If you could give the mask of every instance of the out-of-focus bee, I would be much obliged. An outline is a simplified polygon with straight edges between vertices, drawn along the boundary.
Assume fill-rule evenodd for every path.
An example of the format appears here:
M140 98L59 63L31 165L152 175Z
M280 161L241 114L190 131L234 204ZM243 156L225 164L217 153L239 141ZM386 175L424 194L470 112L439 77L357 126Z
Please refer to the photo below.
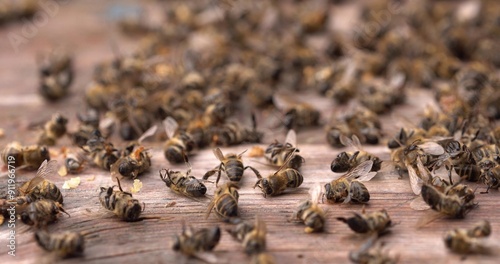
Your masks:
M255 222L243 221L239 223L232 229L227 231L231 234L231 236L243 244L246 254L251 255L257 254L263 252L266 247L266 232L267 234L266 226L264 221L257 217L255 220Z
M397 105L401 104L405 101L406 97L406 93L404 92L405 84L405 76L399 73L389 77L391 82L380 84L365 84L362 88L360 92L360 103L365 107L371 112L375 114L382 114L387 112Z
M388 143L388 148L392 150L392 149L396 149L402 147L410 145L411 143L416 141L425 137L427 133L424 129L417 128L409 130L410 129L401 128L394 138L389 140Z
M209 171L203 176L203 180L207 180L211 176L217 172L219 173L216 180L216 184L220 181L221 171L225 172L231 182L239 182L241 179L245 170L250 169L257 175L260 173L254 168L250 166L244 166L241 156L246 152L246 150L239 154L229 153L224 156L222 152L219 148L215 148L213 151L218 160L222 163L214 169Z
M478 166L483 170L488 170L500 164L500 151L499 147L495 144L489 144L487 145L481 146L471 150L474 158Z
M60 53L54 52L44 60L39 62L39 68L40 84L39 91L44 98L51 101L56 101L66 96L73 79L73 75L72 58L66 54L59 52Z
M339 178L329 183L325 184L325 195L328 201L335 203L340 202L348 203L350 202L365 203L369 201L370 195L367 188L361 181L367 181L373 178L376 174L376 172L370 172L373 165L373 160L366 160Z
M327 142L333 147L342 147L344 146L340 140L341 135L348 137L355 134L360 140L360 142L370 144L377 144L382 135L381 130L381 124L377 115L368 109L362 108L363 109L349 110L339 116L332 124L326 127L327 133Z
M500 186L500 165L496 165L496 166L490 169L483 171L482 175L481 176L483 183L487 185L487 189L484 193L488 193L489 189L498 189Z
M275 264L276 262L273 256L270 254L266 252L262 252L258 254L254 254L251 260L250 264Z
M356 95L357 91L357 85L356 76L359 75L359 66L355 63L348 63L345 67L342 73L342 77L340 77L338 81L332 82L333 86L329 87L329 89L325 91L325 95L333 99L340 104L344 104L348 102L352 98Z
M219 186L215 191L214 196L208 207L206 215L206 219L208 217L215 207L215 214L220 218L226 221L238 216L238 202L239 196L238 189L239 189L238 185L232 182L228 182L223 185Z
M198 230L194 230L189 226L186 228L183 224L182 233L179 235L175 236L174 241L172 246L173 250L178 251L185 255L189 257L195 257L202 258L201 252L208 251L212 251L216 247L219 242L221 234L219 226L217 226L210 228L203 228Z
M275 95L273 98L273 102L276 107L284 112L284 118L283 122L284 126L288 129L292 129L297 130L301 128L308 127L314 127L319 125L320 112L311 105L307 103L303 102L300 103L292 101L283 95Z
M289 167L298 170L305 161L303 157L295 153L300 151L296 147L296 134L294 130L289 130L286 137L285 142L283 144L276 141L268 146L265 151L265 158L272 164L278 166L282 166L289 156L292 155L294 156L288 164Z
M119 179L117 179L118 183L119 190L115 192L114 187L116 186L106 188L101 186L100 190L99 199L102 206L106 209L113 212L117 216L123 220L129 222L138 221L143 208L137 199L133 198L131 193L123 191L121 187Z
M336 219L347 224L354 232L359 233L363 233L382 234L388 231L387 229L392 226L392 222L387 212L384 208L380 211L369 213L365 213L364 208L363 209L362 214L354 213L354 216L349 218L339 217Z
M453 194L447 195L441 192L434 187L427 184L423 184L422 187L421 194L424 201L434 210L448 216L455 218L464 218L467 213L476 205L473 201L465 202L465 199L461 197L457 194Z
M139 138L146 130L152 126L153 122L153 116L143 108L135 103L130 101L138 100L142 99L147 101L147 91L140 89L135 89L128 92L126 96L134 98L128 101L126 98L115 99L111 99L109 103L109 108L110 118L118 122L119 133L122 139L127 140L133 140Z
M61 212L63 212L69 215L64 209L61 204L52 200L42 199L31 202L24 211L20 213L22 222L28 225L33 225L37 227L45 227L47 224L55 222L58 218Z
M20 195L29 198L30 201L33 201L41 199L46 199L54 201L63 204L63 197L60 191L56 185L50 181L44 178L48 175L54 174L56 170L57 161L53 160L49 162L45 160L40 167L37 172L35 177L29 181L23 184L19 189Z
M84 114L78 112L77 117L80 123L76 132L70 133L70 135L74 144L80 147L83 147L91 137L93 131L99 129L99 125L100 119L98 111L94 109L90 109Z
M163 148L164 150L164 155L169 162L174 163L180 163L184 161L184 157L185 155L189 156L195 147L195 143L191 135L183 131L178 131L178 123L171 117L167 117L163 122L166 132L168 139L165 143Z
M305 232L307 233L318 232L322 232L324 228L325 220L325 214L322 208L318 206L318 201L321 194L321 185L315 185L310 191L311 199L301 202L298 207L292 218L297 219L301 221L306 225Z
M9 164L18 168L16 169L24 168L32 170L39 168L42 163L46 160L50 160L50 156L48 148L44 146L33 145L31 146L23 146L18 142L12 142L5 147L1 153L2 161L3 159L4 164ZM14 164L9 163L9 156L14 157Z
M57 140L63 136L66 132L66 125L68 121L65 117L58 113L57 113L52 116L51 120L45 123L43 130L39 136L38 141L38 145L46 145L51 146L55 145Z
M261 173L256 173L258 180L253 187L259 187L266 198L268 194L269 195L274 196L282 194L287 188L297 188L301 185L303 181L303 177L301 173L294 169L289 167L288 164L293 157L293 155L289 155L289 156L282 166L275 172L264 178L259 174Z
M471 150L465 145L456 140L452 139L446 139L438 142L443 148L445 152L445 155L442 155L440 159L443 160L444 164L447 164L452 167L459 176L469 181L478 181L481 175L481 168L477 165Z
M489 236L491 232L491 227L488 221L482 221L475 224L473 228L467 229L455 229L448 232L444 237L444 242L447 248L456 253L461 254L494 254L493 248L485 244L481 238Z
M256 116L252 115L252 128L246 128L240 123L236 121L228 121L221 125L211 128L210 134L212 137L211 144L222 146L226 146L235 145L243 143L260 143L263 136L263 133L257 130L255 117Z
M66 169L67 172L71 174L77 174L81 172L83 170L85 161L83 157L78 153L76 154L72 153L68 153L65 158L64 165Z
M331 170L334 172L346 172L356 167L363 162L367 160L373 160L373 165L371 171L375 172L380 170L382 161L378 157L367 152L363 150L360 142L358 137L355 135L352 136L352 140L345 136L341 135L340 139L343 145L348 147L352 147L357 150L354 152L342 152L338 154L336 158L332 161L331 166Z
M190 163L186 159L186 163L188 170L184 173L180 171L176 171L164 169L159 170L160 177L170 189L179 194L184 195L188 197L203 197L207 191L206 187L201 180L196 179L195 177L191 175L191 167Z
M85 241L83 236L79 233L74 232L70 232L50 233L45 230L39 230L35 232L35 239L40 247L49 252L55 252L59 256L63 258L77 256L83 253L85 246Z
M383 243L377 243L376 240L379 237L375 235L371 236L365 243L364 242L358 250L349 252L349 258L353 263L362 264L378 263L382 264L394 264L398 262L397 256L396 258L391 257L388 253L383 251Z
M107 142L102 136L99 130L94 130L90 138L87 142L82 148L90 157L95 165L105 170L109 171L112 165L119 159L120 155L118 151L111 142Z

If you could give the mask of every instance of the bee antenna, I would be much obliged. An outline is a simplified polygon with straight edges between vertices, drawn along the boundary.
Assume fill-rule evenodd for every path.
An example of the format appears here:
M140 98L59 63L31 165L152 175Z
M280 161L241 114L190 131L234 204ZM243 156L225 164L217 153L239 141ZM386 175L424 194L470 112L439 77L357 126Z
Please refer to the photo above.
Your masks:
M123 192L120 182L119 178L117 177L115 177L117 181L119 189L119 190Z

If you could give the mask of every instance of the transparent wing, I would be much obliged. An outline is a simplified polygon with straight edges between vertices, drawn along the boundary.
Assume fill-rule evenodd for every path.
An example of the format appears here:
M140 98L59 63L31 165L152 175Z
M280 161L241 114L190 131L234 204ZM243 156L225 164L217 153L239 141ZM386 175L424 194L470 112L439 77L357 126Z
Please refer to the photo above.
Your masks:
M139 144L140 143L147 138L151 137L152 136L156 133L158 127L159 126L155 125L153 126L144 132L138 140Z
M373 161L371 160L367 160L361 163L356 167L339 178L355 179L364 176L369 173L373 165Z
M318 183L316 184L314 184L313 187L310 188L309 193L311 197L311 201L315 204L317 204L319 200L322 195L322 186Z
M362 150L362 147L359 138L355 135L352 136L352 139L351 139L343 134L341 134L340 139L341 144L345 145L344 146L353 148L357 150Z
M286 159L281 166L274 174L275 175L282 171L282 170L287 168L288 163L296 156L294 155L288 155ZM296 151L295 147L291 153L294 153Z
M216 148L212 150L214 151L213 152L217 159L221 161L221 163L224 159L224 156L221 150L219 149L221 148Z
M357 180L362 182L371 180L373 178L377 175L377 172L369 172L363 175L358 178L357 179Z
M169 116L162 122L166 132L168 138L172 138L175 134L178 128L178 123L173 118Z
M41 182L44 181L46 176L49 175L56 173L58 170L57 165L57 161L55 160L47 161L49 160L44 160L42 164L40 166L37 172L35 177L29 181L19 188L19 190L24 196L28 193L36 186Z
M413 210L417 210L417 211L430 209L430 206L423 200L422 196L418 196L410 202L410 206Z
M285 141L285 144L288 143L292 146L296 146L296 132L292 129L288 131Z
M273 97L273 102L276 107L277 108L283 111L290 109L292 107L298 103L289 96L288 96L283 93L275 93L275 95Z
M435 142L424 142L426 143L419 144L418 147L420 147L425 153L433 155L441 155L445 153L445 151L443 147L437 143Z
M420 228L440 218L442 218L446 216L445 214L440 214L442 213L433 210L429 210L425 212L427 213L417 221L416 226L418 228Z
M410 181L410 185L415 195L420 195L423 182L419 177L415 169L411 164L405 163L408 171Z
M428 169L424 166L420 158L421 157L417 157L417 169L419 170L420 174L420 178L425 182L430 182L432 178L432 176Z

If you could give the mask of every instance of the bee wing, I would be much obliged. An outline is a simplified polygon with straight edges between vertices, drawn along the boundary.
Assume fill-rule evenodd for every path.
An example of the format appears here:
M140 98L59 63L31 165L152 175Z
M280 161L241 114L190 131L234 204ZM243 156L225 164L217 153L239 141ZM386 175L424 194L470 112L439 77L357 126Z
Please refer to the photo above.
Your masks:
M359 138L355 135L352 136L352 139L351 139L343 134L341 134L340 137L340 141L344 146L353 148L358 150L362 150L362 147Z
M172 138L174 135L178 128L178 124L175 119L169 116L162 122L166 132L168 138Z
M406 165L408 172L410 181L410 185L415 195L420 195L423 182L419 177L416 171L411 164L406 163Z
M208 218L212 210L215 205L215 196L211 201L207 207L207 211L205 215L205 219L209 219Z
M422 196L418 196L410 202L410 206L413 210L417 210L417 211L430 209L430 206L423 200Z
M441 155L445 153L445 151L443 147L437 143L435 142L426 142L418 145L425 153L433 155Z
M365 175L369 173L373 165L373 161L371 160L366 160L358 165L358 166L351 170L341 177L342 178L346 178L351 179L349 178L354 178L354 179L362 177L364 178ZM370 179L373 178L372 176Z
M417 157L417 167L419 171L422 178L421 179L425 182L429 182L432 178L432 176L428 169L424 166L420 158L421 157Z
M322 186L318 183L314 185L310 188L309 193L311 197L311 200L313 204L317 204L319 200L322 195Z
M194 257L206 263L221 263L221 261L211 252L197 252L193 253L193 255Z
M363 175L358 178L357 179L357 180L362 182L364 181L368 181L370 180L377 175L377 172L369 172Z
M417 222L416 225L417 228L420 228L440 218L446 217L445 216L445 215L439 212L432 210L427 210L425 215L420 218Z
M221 150L219 149L221 148L216 148L212 150L214 151L213 152L217 159L221 161L221 163L224 159L224 156Z
M155 125L153 126L144 132L138 140L139 144L140 143L147 138L151 137L152 136L156 133L158 127L156 126L158 125Z
M285 139L285 144L288 143L292 146L296 146L296 132L292 129L290 130L289 130Z
M273 97L273 102L276 107L277 108L283 111L285 111L292 107L294 105L298 103L299 102L296 102L290 97L282 93L275 93L275 95Z
M265 236L267 232L267 228L265 222L258 216L256 216L255 222L256 220L255 227L257 231L261 236L265 237Z
M281 166L274 174L275 175L282 171L282 170L287 168L288 163L296 156L294 155L288 155L286 159ZM293 153L297 150L296 149L295 147L291 153Z

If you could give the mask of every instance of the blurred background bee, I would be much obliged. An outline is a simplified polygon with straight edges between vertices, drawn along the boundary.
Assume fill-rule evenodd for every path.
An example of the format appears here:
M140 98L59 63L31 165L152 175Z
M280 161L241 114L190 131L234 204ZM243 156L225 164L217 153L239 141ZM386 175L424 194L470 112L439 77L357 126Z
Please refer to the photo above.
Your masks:
M341 217L335 218L338 220L347 224L354 232L359 233L365 234L367 233L380 235L386 233L391 226L392 226L392 222L389 215L385 209L378 211L370 213L365 213L364 207L361 214L355 213L353 217L347 218Z
M27 206L25 210L20 213L22 222L28 225L33 225L38 228L44 227L48 224L55 222L63 212L69 215L64 209L61 204L52 200L45 199L41 199L32 202Z
M163 148L165 157L169 162L174 163L180 163L184 161L184 155L189 156L195 147L195 143L191 135L187 133L182 131L178 131L179 126L177 122L171 117L167 117L163 122L166 132L168 139L165 143Z
M216 247L219 242L221 234L219 226L217 226L210 228L204 228L196 230L189 226L187 228L183 223L182 232L180 235L176 235L173 242L172 249L175 251L179 251L183 254L189 257L195 257L200 259L205 260L209 263L214 263L214 256L203 254L201 253L208 251L212 251Z
M79 124L77 130L74 132L69 133L72 140L73 144L79 147L83 147L85 145L92 135L92 132L99 129L100 119L98 111L94 109L90 109L83 113L77 113L77 117Z
M495 254L495 250L492 246L485 243L484 238L489 236L491 233L491 226L489 222L484 220L477 223L471 228L467 229L454 229L446 233L444 237L444 242L446 246L449 250L458 254Z
M289 156L291 155L295 156L289 161L288 166L296 170L300 170L299 169L305 161L303 157L296 153L300 151L296 146L296 134L293 129L289 130L285 139L285 143L280 143L276 141L268 146L265 151L265 157L270 164L278 166L282 166Z
M114 147L112 143L106 140L101 134L99 130L94 130L91 136L88 140L85 146L82 147L82 148L92 160L95 165L107 171L109 171L111 167L120 157L119 151Z
M40 57L38 58L40 82L39 90L41 95L46 99L50 101L56 101L64 97L68 94L69 88L73 80L73 76L74 74L71 56L61 51L54 51L44 58Z
M53 160L49 161L45 160L40 166L37 172L35 177L29 181L25 183L19 188L19 192L21 196L27 197L29 201L33 201L41 199L46 199L54 201L63 204L63 198L62 194L57 186L51 181L46 179L46 176L53 175L56 173L57 161Z
M38 140L38 145L43 145L54 146L59 138L65 135L67 130L66 126L68 121L68 119L56 112L48 122L44 124L43 130L40 134Z
M196 179L195 177L191 175L191 164L187 160L186 156L186 163L188 170L185 172L162 169L159 171L160 177L170 189L179 194L184 195L188 197L201 197L205 196L207 189L201 180Z
M355 109L348 109L340 114L326 126L326 138L328 143L333 147L342 147L344 146L340 140L341 136L351 137L352 135L356 135L361 143L371 144L373 145L378 144L382 136L381 127L381 123L377 114L365 108L356 107Z
M376 172L370 172L373 165L373 160L366 160L339 178L329 183L325 184L325 195L328 201L335 203L341 202L346 203L352 202L359 203L365 203L369 201L370 195L367 188L362 182L371 180L376 174Z
M289 155L287 159L281 167L275 172L264 178L259 174L261 173L256 173L258 180L253 187L259 187L263 194L265 198L267 195L274 196L282 194L287 188L298 188L302 184L303 180L302 174L298 171L288 166L288 163L293 159L294 155Z
M51 252L55 252L58 256L63 258L77 256L81 255L83 253L85 246L85 239L80 233L67 231L65 232L54 233L50 233L45 230L39 230L35 232L35 239L40 247L47 251Z
M241 179L245 170L250 169L257 175L260 173L254 168L250 166L244 166L242 160L242 156L246 151L246 150L239 154L229 153L224 156L222 152L219 148L214 148L213 152L217 159L221 162L219 166L205 173L202 180L207 180L211 176L217 172L218 174L216 181L216 185L219 182L222 170L225 173L231 182L239 182Z
M330 167L333 172L346 172L356 167L363 162L367 160L372 160L373 164L371 170L372 171L376 172L380 170L382 161L376 156L364 151L362 147L358 137L355 135L352 136L352 140L342 134L339 139L344 146L353 148L357 151L353 152L340 152L337 156L332 162Z
M129 222L138 221L144 207L141 205L137 199L133 198L131 193L124 192L121 187L120 181L121 180L117 179L119 190L114 190L115 186L106 188L102 186L100 189L99 200L102 206L106 209L113 212L115 215L125 221Z
M467 202L457 193L449 194L445 194L441 192L433 186L427 184L423 184L422 187L421 194L424 201L434 210L444 215L449 216L455 218L464 218L467 213L477 205L473 201L473 199ZM423 220L419 222L425 222Z
M388 253L383 251L384 244L381 242L377 242L378 236L374 235L361 245L359 249L349 252L349 259L354 263L362 264L375 263L394 264L398 262L398 257L395 258L390 256Z
M310 127L315 127L319 125L320 117L320 112L311 105L305 102L297 102L293 100L287 96L283 94L275 94L273 98L273 102L277 109L281 110L284 116L283 121L285 128L289 130L293 129L296 131L303 128Z
M1 155L4 164L9 164L9 156L14 157L14 164L10 164L19 169L25 169L34 170L40 167L42 163L46 160L50 160L50 154L48 148L45 146L34 145L30 146L24 146L17 142L11 142L2 150Z
M214 196L211 202L209 203L206 215L206 219L214 209L216 215L221 219L228 221L233 218L237 217L239 215L238 208L238 203L239 195L238 191L239 187L236 183L228 182L218 187L215 191Z
M258 254L266 250L266 236L267 232L265 222L257 216L255 221L240 221L232 229L228 230L229 233L233 238L242 243L246 254L251 255Z
M311 198L300 203L295 212L291 220L299 220L303 222L307 227L303 230L307 233L318 232L322 232L324 228L325 222L325 213L321 207L319 207L318 202L321 195L321 185L317 184L309 190Z
M65 154L64 166L67 173L72 174L77 174L82 172L84 168L85 158L86 157L83 157L82 153L72 153L66 154L65 152L64 156Z

